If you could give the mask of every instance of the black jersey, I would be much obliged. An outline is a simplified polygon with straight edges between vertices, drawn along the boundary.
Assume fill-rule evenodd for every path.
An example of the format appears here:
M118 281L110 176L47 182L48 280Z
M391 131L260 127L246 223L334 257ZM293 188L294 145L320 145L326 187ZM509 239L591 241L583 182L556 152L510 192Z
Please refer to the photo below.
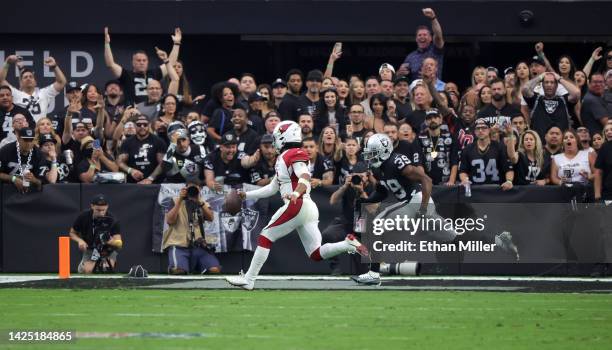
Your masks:
M0 151L0 172L13 176L21 176L25 170L32 172L35 177L39 179L41 178L38 172L36 171L39 167L43 159L42 155L38 148L34 147L31 151L31 153L24 154L20 154L21 162L21 167L20 169L19 161L17 157L17 140L4 146Z
M528 185L538 180L544 180L544 165L538 166L536 161L530 160L524 153L518 152L519 157L518 161L514 166L515 175L514 179L515 179L514 183L517 185Z
M190 146L188 150L184 153L179 153L175 148L172 155L167 154L164 158L163 166L166 176L165 183L177 183L194 182L198 183L204 180L203 170L204 168L204 157L200 151L200 147Z
M236 185L249 182L249 173L241 165L240 161L237 157L237 154L227 165L221 158L220 149L217 149L206 157L204 161L204 166L205 170L213 171L215 178L219 177L223 177L225 184L232 185Z
M490 141L490 144L484 153L479 150L477 142L472 143L462 151L460 166L460 172L467 173L472 183L480 185L485 184L502 184L505 180L505 173L513 169L512 165L507 156L504 147L499 143L495 141Z
M0 130L0 140L6 138L10 134L14 132L13 130L12 123L13 118L16 114L20 114L24 115L30 127L33 128L35 127L36 123L28 110L24 108L17 105L13 105L13 107L10 111L2 109L0 109L0 122L2 125L2 130Z
M346 176L350 175L353 171L354 166L358 164L363 162L361 155L357 155L357 159L355 164L351 164L346 156L343 155L340 161L335 163L335 169L334 184L338 184L343 185L345 181Z
M394 148L394 152L406 155L411 161L413 166L424 166L423 159L424 161L423 153L420 145L417 140L410 142L406 140L399 140L397 145Z
M447 125L442 125L439 136L435 137L429 135L427 131L420 134L418 140L424 155L424 167L426 172L432 179L434 185L438 185L449 181L452 167L458 164L458 157L457 142L448 129Z
M318 154L316 159L314 163L310 161L308 165L309 169L312 178L323 179L323 174L334 171L334 165L332 161L326 157Z
M393 193L397 200L400 201L410 200L413 195L421 190L420 184L412 182L401 173L408 166L414 166L413 162L406 155L393 152L389 158L381 164L380 168L374 172L374 176L387 191Z
M255 184L259 181L265 179L272 178L276 175L275 166L276 161L271 164L273 165L269 165L267 160L262 156L252 169L250 169L250 183Z
M124 97L126 105L143 102L148 99L147 92L147 86L151 80L156 80L161 81L163 74L161 68L157 67L148 70L144 73L136 73L132 71L129 71L122 67L122 72L119 78L120 84L124 93Z
M167 148L165 142L159 137L150 133L147 137L141 140L136 135L128 138L122 143L119 154L126 154L128 158L126 164L130 167L138 170L143 173L144 177L148 177L155 169L158 165L158 154L164 154ZM128 182L137 182L131 176L127 176Z
M60 154L57 158L58 167L57 169L58 173L56 183L69 183L72 177L71 173L73 170L73 165L68 165L64 156ZM44 183L47 183L46 176L52 166L52 162L44 158L40 163L36 171L38 179L43 179Z

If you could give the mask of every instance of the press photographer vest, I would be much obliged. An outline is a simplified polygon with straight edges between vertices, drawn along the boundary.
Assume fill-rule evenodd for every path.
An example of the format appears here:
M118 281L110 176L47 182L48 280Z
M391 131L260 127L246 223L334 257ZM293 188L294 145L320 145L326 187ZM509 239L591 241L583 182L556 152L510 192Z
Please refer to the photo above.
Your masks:
M169 225L167 229L164 232L162 242L162 250L164 250L170 246L175 246L188 248L190 243L191 235L187 210L185 201L181 201L180 208L177 216L177 220L173 225ZM199 226L196 221L194 224L194 240L203 237Z

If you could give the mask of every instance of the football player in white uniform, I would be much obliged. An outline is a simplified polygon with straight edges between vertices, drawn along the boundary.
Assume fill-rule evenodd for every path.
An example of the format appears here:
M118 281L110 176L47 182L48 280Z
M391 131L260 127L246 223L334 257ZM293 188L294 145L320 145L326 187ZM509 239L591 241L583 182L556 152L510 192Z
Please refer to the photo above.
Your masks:
M31 69L20 67L20 89L17 89L9 84L6 80L7 75L10 64L17 63L19 59L17 55L11 55L6 58L4 66L0 70L0 85L7 85L11 87L14 103L29 110L32 116L37 123L40 118L47 116L54 108L55 98L63 89L67 82L66 78L53 57L48 57L44 60L44 64L50 68L55 73L55 82L52 84L41 89L37 88L37 82L34 73Z
M308 156L301 148L301 127L293 121L283 121L276 126L273 132L273 145L279 154L275 167L276 175L268 185L253 191L239 193L242 199L252 199L269 197L280 191L285 204L272 217L268 224L259 235L257 247L247 273L234 277L225 278L229 283L247 290L252 290L259 272L266 260L273 242L296 230L299 235L306 252L311 259L317 261L330 258L343 253L358 253L365 256L369 255L367 249L350 233L343 241L321 245L321 235L318 225L319 214L316 204L310 199L310 179L311 175L308 169Z

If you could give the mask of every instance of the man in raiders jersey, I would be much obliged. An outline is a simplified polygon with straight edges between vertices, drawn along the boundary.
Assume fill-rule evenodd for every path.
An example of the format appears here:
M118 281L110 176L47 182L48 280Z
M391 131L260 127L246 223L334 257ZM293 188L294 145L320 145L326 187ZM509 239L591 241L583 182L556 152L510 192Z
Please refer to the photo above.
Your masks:
M309 158L308 168L311 175L311 187L314 188L321 186L328 186L332 184L334 179L334 165L332 161L318 152L318 146L313 138L304 138L302 141L302 148L308 156Z
M173 36L172 34L173 47L166 61L161 65L153 69L148 69L149 62L147 54L143 51L136 51L132 56L132 71L128 71L114 61L114 59L110 44L111 39L109 33L108 28L104 27L105 36L104 57L106 66L110 69L114 78L119 80L124 92L126 106L127 105L143 102L147 100L147 87L151 80L161 81L168 73L166 64L174 65L178 57L182 38L182 34L180 28L176 28Z
M54 109L55 103L55 98L63 89L67 82L66 78L53 57L46 57L43 64L53 71L56 81L52 84L41 89L37 88L37 83L33 70L20 66L20 77L19 81L20 89L17 89L8 83L6 79L10 65L16 63L20 65L18 56L14 55L10 55L6 59L5 63L0 71L0 85L7 85L11 88L15 104L27 109L31 114L35 121L47 116Z
M30 128L23 128L17 131L17 141L9 144L0 150L0 181L8 183L13 183L19 192L27 192L34 188L41 188L42 183L38 175L35 170L39 168L41 161L41 156L39 150L34 145L34 129Z
M179 129L170 135L172 141L163 159L163 168L166 178L165 182L170 183L189 183L202 184L204 178L203 174L204 156L200 152L199 147L193 147L190 143L188 132L184 129Z
M460 177L462 185L467 185L471 183L476 185L491 184L501 185L502 190L506 191L511 189L513 185L514 174L512 165L507 156L505 148L498 142L490 140L490 127L484 119L477 119L475 126L475 133L477 140L462 151L460 166Z
M41 134L39 137L39 145L42 160L39 166L36 170L37 175L47 183L68 183L71 171L73 170L73 164L67 164L65 157L62 154L58 155L56 151L56 147L57 140L50 134Z
M431 109L426 112L425 122L428 128L419 134L418 141L425 156L424 160L425 168L427 175L431 177L434 184L438 185L443 184L450 186L454 185L457 177L458 157L457 142L451 134L447 125L442 122L443 118L437 109Z
M250 170L250 177L251 183L260 186L264 186L269 184L275 174L275 166L277 155L276 151L273 145L273 136L266 134L261 137L259 150L255 154L259 156L257 162Z
M207 155L204 161L204 172L206 184L212 191L222 192L225 184L230 185L238 185L249 182L249 178L247 170L242 167L240 161L237 156L237 140L235 136L228 132L222 136L219 148Z
M580 99L580 90L574 83L564 79L557 74L552 72L547 72L541 74L528 82L521 90L523 96L530 110L530 123L531 129L539 133L540 138L544 138L546 131L552 126L558 126L562 131L567 130L570 126L571 115L568 109L573 109L575 105ZM556 95L557 88L561 84L569 93L561 96ZM534 90L540 82L543 88L543 94L539 94Z
M117 162L120 170L128 174L127 178L129 183L150 184L156 180L160 180L162 176L162 159L166 151L166 144L162 139L150 132L149 121L145 115L139 115L136 120L136 135L128 138L122 143Z
M8 135L13 133L13 117L18 114L24 115L27 121L29 126L35 126L35 121L28 110L13 103L12 91L10 87L5 85L0 85L0 121L2 124L2 130L0 130L0 140L6 138Z

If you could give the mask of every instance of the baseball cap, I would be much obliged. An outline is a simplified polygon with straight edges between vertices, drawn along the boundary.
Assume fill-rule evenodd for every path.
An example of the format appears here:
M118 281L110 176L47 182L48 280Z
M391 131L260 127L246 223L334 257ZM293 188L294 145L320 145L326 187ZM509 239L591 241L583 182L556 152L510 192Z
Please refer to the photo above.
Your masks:
M267 99L258 92L254 92L256 93L252 93L248 98L248 103L250 103L258 101L266 101Z
M425 119L428 119L434 117L440 116L440 112L436 108L432 108L428 110L427 110L425 115Z
M277 78L271 85L272 88L274 88L280 85L281 86L287 87L287 86L286 82L282 79L281 78Z
M487 71L492 71L496 73L496 75L499 75L499 72L497 68L492 66L488 66L490 67L487 67Z
M83 150L87 144L92 143L94 140L94 138L90 136L86 136L81 139L81 150Z
M186 129L185 125L182 122L178 121L174 121L170 123L167 129L167 134L170 135L180 129Z
M543 59L536 55L537 56L533 56L530 61L530 64L535 63L539 64L540 65L545 66L545 63Z
M81 90L81 86L79 86L77 82L73 81L72 81L67 84L66 85L66 93L69 93L75 90Z
M394 83L394 85L398 84L400 82L405 82L409 84L410 84L410 78L407 76L400 76L396 77L393 83Z
M416 79L410 84L409 89L411 92L416 86L421 85L425 85L425 84L422 79Z
M221 139L221 145L233 145L238 144L238 142L235 136L232 134L228 132L223 135Z
M149 120L147 116L141 114L137 117L135 122L137 123L140 122L144 122L149 123Z
M323 78L323 73L319 70L312 70L308 72L308 73L306 81L317 81L322 82Z
M57 143L57 140L49 133L45 134L40 134L39 137L39 144L42 145L47 142L50 142Z
M106 198L103 194L97 194L92 198L91 203L93 205L108 205L108 202Z
M19 129L18 132L19 137L23 139L27 139L31 140L35 138L35 134L34 129L33 129L29 127L26 127Z
M104 87L105 91L107 87L114 84L115 85L119 85L117 86L121 87L121 82L120 84L119 80L110 80L106 82Z
M394 75L395 73L395 69L391 64L387 63L383 63L380 67L379 70L379 74L381 73L384 68L390 69Z
M478 118L475 123L475 127L480 126L484 126L488 128L490 127L489 123L483 118Z
M273 136L269 134L266 134L262 136L260 140L260 144L272 144L273 142Z
M503 72L504 72L504 76L507 76L509 74L515 73L515 71L514 67L509 67L505 68Z
M189 134L187 130L185 129L177 129L177 130L173 132L177 134L177 139L189 139Z
M612 69L610 69L605 73L605 77L603 78L608 79L611 75L612 77Z

